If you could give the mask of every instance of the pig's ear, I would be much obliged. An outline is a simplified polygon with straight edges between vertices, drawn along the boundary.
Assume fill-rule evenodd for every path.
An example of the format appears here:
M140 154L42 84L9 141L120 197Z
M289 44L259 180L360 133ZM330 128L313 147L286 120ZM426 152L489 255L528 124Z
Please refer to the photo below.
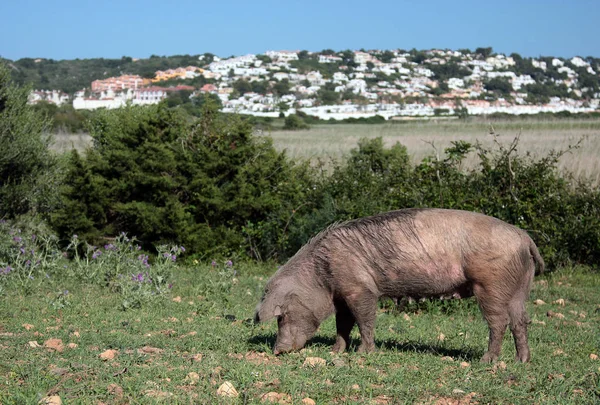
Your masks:
M279 305L274 303L272 297L268 297L264 300L257 306L254 321L255 319L255 323L264 322L268 321L274 317L280 316L283 312L282 307Z

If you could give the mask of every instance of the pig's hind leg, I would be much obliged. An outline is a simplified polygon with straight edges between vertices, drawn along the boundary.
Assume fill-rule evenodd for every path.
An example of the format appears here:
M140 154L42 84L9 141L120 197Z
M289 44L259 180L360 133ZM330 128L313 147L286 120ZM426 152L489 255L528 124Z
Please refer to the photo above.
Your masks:
M510 329L513 335L516 349L516 360L522 362L530 362L530 350L528 344L528 334L527 329L530 321L525 308L525 302L528 298L534 272L534 268L533 267L529 273L524 274L524 279L521 285L511 300L508 308L510 320Z
M336 325L337 333L336 342L331 351L340 353L344 352L350 345L350 334L356 322L354 316L346 304L343 300L338 300L334 303L336 310Z
M496 361L500 354L503 337L509 322L509 316L506 302L496 294L492 292L489 287L487 288L480 284L474 284L473 290L489 328L489 334L488 349L481 359L482 363L490 363Z

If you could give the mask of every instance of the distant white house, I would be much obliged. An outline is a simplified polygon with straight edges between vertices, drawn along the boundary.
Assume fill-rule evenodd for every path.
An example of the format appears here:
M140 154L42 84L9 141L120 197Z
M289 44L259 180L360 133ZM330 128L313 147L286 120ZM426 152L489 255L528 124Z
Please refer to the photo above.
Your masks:
M256 56L252 54L222 60L214 61L208 66L209 71L217 73L227 74L230 70L243 67L248 67L254 64L256 60Z
M298 60L298 55L299 51L287 51L284 50L280 51L268 51L264 54L269 57L274 61L285 62L289 62L294 60Z
M34 90L29 93L28 99L28 104L35 104L42 101L54 104L59 106L63 104L68 102L70 98L69 95L59 90Z
M336 63L341 62L344 60L342 58L334 55L319 55L319 60L318 58L319 63Z
M571 59L571 63L576 66L579 67L585 67L589 66L589 63L583 60L582 58L578 57L574 57Z
M156 104L167 97L167 92L165 88L157 87L147 87L149 88L137 89L133 98L133 104L140 105L145 105Z

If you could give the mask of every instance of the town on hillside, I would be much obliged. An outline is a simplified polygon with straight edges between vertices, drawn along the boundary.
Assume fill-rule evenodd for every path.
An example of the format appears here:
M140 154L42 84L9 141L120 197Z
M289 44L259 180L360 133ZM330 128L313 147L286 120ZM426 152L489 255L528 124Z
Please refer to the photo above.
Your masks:
M156 104L175 93L181 93L190 99L209 94L220 102L223 112L273 117L300 112L323 120L373 117L378 115L386 119L401 119L405 117L458 116L462 114L478 115L499 113L516 114L556 113L566 111L571 113L590 112L600 109L600 59L576 57L568 59L554 57L524 58L515 53L508 56L492 52L491 47L474 50L433 50L408 52L400 50L342 51L325 50L320 52L296 51L269 51L259 55L250 54L222 59L211 54L199 55L197 65L157 71L152 79L129 74L92 81L89 87L69 95L57 90L32 91L30 103L45 101L59 105L70 102L75 109L119 108L128 104L139 105Z

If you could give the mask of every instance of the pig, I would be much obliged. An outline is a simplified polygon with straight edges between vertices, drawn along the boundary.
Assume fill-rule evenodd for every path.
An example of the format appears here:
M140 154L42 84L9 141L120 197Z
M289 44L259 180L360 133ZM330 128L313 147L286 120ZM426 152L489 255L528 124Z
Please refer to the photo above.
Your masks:
M342 352L350 345L350 331L358 324L361 340L357 352L371 352L375 350L374 331L378 299L383 298L454 296L460 298L475 296L489 329L488 349L480 360L487 363L495 361L499 357L503 337L508 324L514 338L517 361L530 362L527 329L529 321L525 307L536 270L543 272L544 262L535 244L525 231L493 217L468 211L425 208L408 208L389 212L332 225L315 236L269 279L255 313L254 321L258 323L277 318L278 329L274 351L275 355L301 349L313 335L323 321L335 313L337 336L332 352Z

